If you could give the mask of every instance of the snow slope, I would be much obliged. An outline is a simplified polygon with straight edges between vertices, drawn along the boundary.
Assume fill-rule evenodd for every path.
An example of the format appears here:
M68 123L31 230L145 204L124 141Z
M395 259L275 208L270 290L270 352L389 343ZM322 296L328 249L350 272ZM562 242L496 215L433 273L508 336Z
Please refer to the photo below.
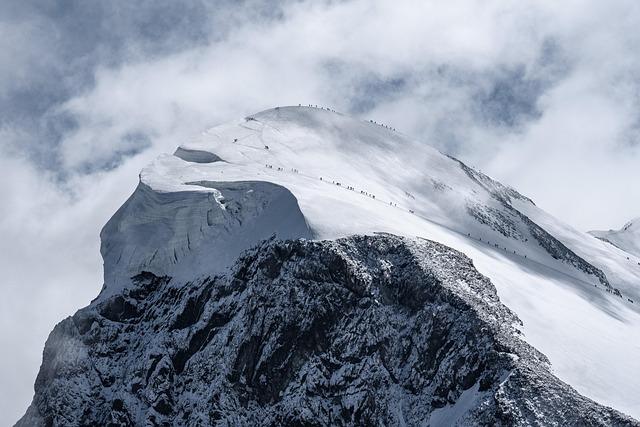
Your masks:
M590 231L589 233L599 239L609 243L624 251L637 257L640 257L640 217L632 220L627 223L619 230L597 231Z
M279 237L329 239L355 234L383 232L438 241L468 254L480 272L491 278L502 301L521 318L526 340L549 357L556 374L586 396L640 419L640 383L634 375L640 370L640 265L627 259L628 254L585 233L578 232L542 211L529 199L420 142L411 139L383 125L357 120L326 109L307 107L280 107L209 129L200 136L181 145L173 155L162 155L141 172L139 189L104 228L102 235L106 271L112 269L115 273L105 273L105 296L125 285L138 264L155 273L177 275L197 272L204 276L228 267L227 249L234 255L274 233ZM156 255L159 245L165 250Z

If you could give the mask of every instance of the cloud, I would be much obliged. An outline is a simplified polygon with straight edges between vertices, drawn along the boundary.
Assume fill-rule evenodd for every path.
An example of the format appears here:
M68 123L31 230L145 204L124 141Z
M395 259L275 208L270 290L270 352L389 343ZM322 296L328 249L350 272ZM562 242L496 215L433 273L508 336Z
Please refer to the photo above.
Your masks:
M389 102L415 98L416 108L403 114L416 119L433 121L435 125L455 114L470 121L476 119L514 125L520 116L531 115L536 98L548 83L528 70L541 54L541 37L534 32L517 40L497 30L517 12L497 6L487 8L479 3L470 8L455 2L450 7L434 9L447 17L432 14L434 7L418 2L410 8L398 8L387 3L360 1L327 5L298 4L286 10L282 18L265 25L252 23L239 25L222 41L199 46L155 59L141 61L114 68L100 68L96 73L96 83L92 90L74 97L61 106L60 111L86 124L64 139L62 152L68 168L87 162L101 162L103 150L117 150L122 133L133 131L160 137L175 137L198 131L207 121L213 122L275 105L305 102L329 104L352 113L367 114ZM430 139L433 129L425 129L415 136ZM524 52L518 57L511 53L514 44ZM463 27L451 26L452 22L471 22Z
M117 208L126 200L137 184L134 178L141 167L150 160L143 155L126 159L122 166L108 173L94 173L90 177L73 177L62 184L54 173L44 173L27 160L11 156L0 156L0 169L4 178L0 187L0 264L2 297L0 301L0 334L3 350L0 356L0 376L4 379L0 388L0 423L11 426L25 410L33 394L33 383L41 360L44 341L55 324L90 302L98 293L102 285L102 264L99 251L99 230Z
M11 350L0 359L0 377L7 378L0 390L0 412L12 423L28 403L44 340L54 323L94 297L101 283L98 233L102 225L132 191L140 168L159 152L169 151L204 128L276 105L307 103L326 105L351 114L391 124L404 133L461 158L532 197L543 208L581 229L617 227L640 213L639 85L640 35L636 30L640 9L635 1L553 1L364 1L196 1L178 5L172 1L59 2L43 5L36 2L7 0L0 5L0 242L3 300L1 336Z

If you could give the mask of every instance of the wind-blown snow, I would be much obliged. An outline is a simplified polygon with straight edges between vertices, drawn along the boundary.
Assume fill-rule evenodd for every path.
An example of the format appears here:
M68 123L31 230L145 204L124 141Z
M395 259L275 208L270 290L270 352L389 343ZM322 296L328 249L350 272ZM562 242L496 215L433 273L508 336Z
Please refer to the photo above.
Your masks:
M433 239L468 254L480 272L492 279L502 301L523 320L525 339L549 357L558 376L588 397L640 418L640 383L634 375L640 368L640 266L621 250L568 227L535 206L529 199L474 172L454 159L382 125L356 120L326 109L307 107L280 107L210 129L178 149L174 155L162 155L141 172L141 186L122 209L135 212L133 225L129 214L117 213L102 233L106 267L117 266L118 275L105 274L106 289L118 289L120 278L131 274L136 262L157 270L172 264L172 275L207 267L211 270L226 268L225 249L234 254L275 232L280 237L328 238L383 232ZM146 236L147 224L162 224L167 232L161 236ZM207 212L212 208L216 214L215 233L207 234ZM212 254L205 259L191 259L196 246L200 253ZM121 266L122 253L134 256L127 266ZM235 202L233 212L225 209L227 197ZM161 261L153 254L162 243ZM267 214L260 210L264 202L270 207ZM608 283L597 275L604 272ZM618 288L623 296L611 293Z

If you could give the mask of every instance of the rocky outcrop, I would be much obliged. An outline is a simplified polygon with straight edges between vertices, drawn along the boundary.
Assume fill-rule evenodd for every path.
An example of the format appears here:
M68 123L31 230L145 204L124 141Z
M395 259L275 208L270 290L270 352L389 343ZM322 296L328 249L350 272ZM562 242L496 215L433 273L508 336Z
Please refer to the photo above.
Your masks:
M139 273L123 291L98 300L57 325L47 342L32 404L18 425L235 425L564 425L638 425L632 419L584 398L551 374L545 357L519 338L518 318L500 302L492 283L478 272L466 255L432 241L377 235L318 242L269 240L242 255L228 274L190 282L150 273Z

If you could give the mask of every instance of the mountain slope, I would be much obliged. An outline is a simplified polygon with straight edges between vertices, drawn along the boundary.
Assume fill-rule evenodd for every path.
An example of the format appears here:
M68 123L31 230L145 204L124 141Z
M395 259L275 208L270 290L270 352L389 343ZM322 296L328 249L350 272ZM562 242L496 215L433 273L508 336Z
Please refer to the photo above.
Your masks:
M590 231L589 233L597 238L609 243L622 250L637 257L640 257L640 217L626 223L620 230L596 231Z
M549 358L553 373L589 398L640 418L640 384L629 373L640 372L640 267L625 252L562 223L537 207L530 199L430 147L379 124L357 120L326 109L306 107L279 107L210 129L193 140L182 144L173 155L162 155L140 173L140 186L103 229L101 250L105 264L105 284L96 305L131 291L130 277L145 271L159 277L168 276L177 283L200 282L214 276L226 275L238 254L274 234L281 239L334 239L356 234L369 235L379 232L435 240L469 256L480 273L488 277L496 288L501 301L522 320L521 330L526 341Z
M524 322L524 331L528 341L549 356L559 376L586 395L640 417L640 404L630 396L640 395L640 384L630 381L628 372L640 371L640 350L632 343L640 341L640 286L640 268L624 252L560 222L535 206L531 200L425 145L379 124L361 121L324 109L305 107L281 107L256 114L237 121L212 128L193 140L183 144L175 155L161 156L141 173L141 181L158 192L205 191L202 187L188 184L198 182L266 181L286 187L296 198L307 223L317 238L330 238L383 231L400 235L426 237L446 244L471 256L481 272L492 279L502 299ZM185 152L192 156L185 161Z
M434 242L383 235L318 242L299 241L267 242L242 257L228 275L179 284L171 278L145 273L136 276L125 293L102 299L58 325L47 342L43 366L38 377L34 402L18 425L355 425L601 425L640 425L631 419L582 397L550 374L546 358L518 338L518 318L499 302L494 286L476 271L467 256Z

